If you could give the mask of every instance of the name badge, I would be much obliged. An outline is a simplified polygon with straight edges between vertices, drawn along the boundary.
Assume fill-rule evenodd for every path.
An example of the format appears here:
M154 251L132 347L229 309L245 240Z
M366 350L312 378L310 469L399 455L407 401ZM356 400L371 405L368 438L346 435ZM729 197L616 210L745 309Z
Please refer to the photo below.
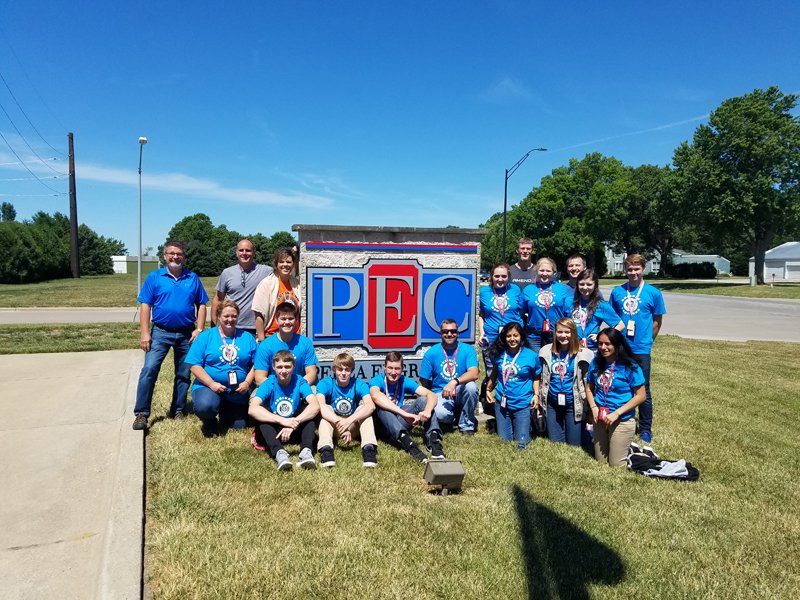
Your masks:
M546 318L543 322L542 327L542 332L545 333L549 333L550 331L550 320Z
M565 393L559 393L558 392L557 397L558 406L565 406L566 404L566 397Z
M500 406L504 408L506 407L506 396L502 394L501 399Z
M635 335L635 321L631 320L627 322L626 332L627 336L632 337Z
M232 387L238 386L239 382L238 381L238 377L236 371L232 370L228 372L228 385Z

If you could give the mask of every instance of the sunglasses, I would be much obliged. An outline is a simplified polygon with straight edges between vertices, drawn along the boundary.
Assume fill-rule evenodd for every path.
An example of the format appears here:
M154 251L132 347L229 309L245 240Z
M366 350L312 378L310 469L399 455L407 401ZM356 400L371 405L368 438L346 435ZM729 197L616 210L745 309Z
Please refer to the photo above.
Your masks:
M443 329L439 332L443 335L458 335L458 329Z

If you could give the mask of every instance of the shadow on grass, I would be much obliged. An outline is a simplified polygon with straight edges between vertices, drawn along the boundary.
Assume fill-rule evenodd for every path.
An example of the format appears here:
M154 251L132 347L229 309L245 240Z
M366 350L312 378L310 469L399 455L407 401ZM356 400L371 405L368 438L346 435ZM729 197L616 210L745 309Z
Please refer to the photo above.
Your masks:
M584 532L568 521L546 507L538 503L518 486L513 486L513 495L519 523L522 550L525 562L529 599L543 600L571 598L580 599L590 599L587 583L613 585L623 581L625 568L620 556L610 547Z

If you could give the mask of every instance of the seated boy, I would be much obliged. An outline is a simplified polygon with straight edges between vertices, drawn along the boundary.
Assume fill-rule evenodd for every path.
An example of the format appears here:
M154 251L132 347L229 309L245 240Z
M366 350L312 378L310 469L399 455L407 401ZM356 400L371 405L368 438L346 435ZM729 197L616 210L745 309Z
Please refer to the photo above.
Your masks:
M355 368L355 360L349 353L341 353L334 358L333 365L334 375L322 379L316 388L321 417L319 425L319 437L318 450L322 467L335 467L333 434L346 443L351 443L353 432L357 431L360 439L364 467L377 467L377 444L372 417L375 408L367 384L352 375Z
M376 408L375 412L379 433L392 444L397 444L419 462L428 463L428 458L412 439L408 432L416 425L423 425L426 443L433 459L441 459L445 457L442 447L442 434L434 410L437 403L437 396L414 380L403 375L403 356L397 352L389 352L386 356L384 364L384 374L373 377L370 381L370 393ZM405 394L418 396L412 404L405 405Z
M292 353L287 350L280 350L275 355L272 362L273 373L257 389L249 403L249 416L259 423L256 427L256 440L261 444L266 446L277 464L277 468L282 471L290 470L292 466L288 453L284 448L283 443L299 442L301 448L297 462L298 467L309 469L317 468L312 450L315 428L314 419L319 411L316 396L307 381L295 373L295 359Z

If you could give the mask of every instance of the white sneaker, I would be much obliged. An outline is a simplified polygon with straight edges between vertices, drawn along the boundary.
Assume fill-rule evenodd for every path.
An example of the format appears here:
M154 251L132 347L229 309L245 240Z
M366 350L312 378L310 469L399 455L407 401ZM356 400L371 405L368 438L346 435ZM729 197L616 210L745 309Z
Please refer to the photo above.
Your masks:
M277 469L281 471L287 471L292 469L292 464L290 460L289 455L287 451L281 448L276 454L275 458L277 465Z
M317 466L311 450L310 448L303 448L299 454L297 462L297 467L305 469L315 469Z

